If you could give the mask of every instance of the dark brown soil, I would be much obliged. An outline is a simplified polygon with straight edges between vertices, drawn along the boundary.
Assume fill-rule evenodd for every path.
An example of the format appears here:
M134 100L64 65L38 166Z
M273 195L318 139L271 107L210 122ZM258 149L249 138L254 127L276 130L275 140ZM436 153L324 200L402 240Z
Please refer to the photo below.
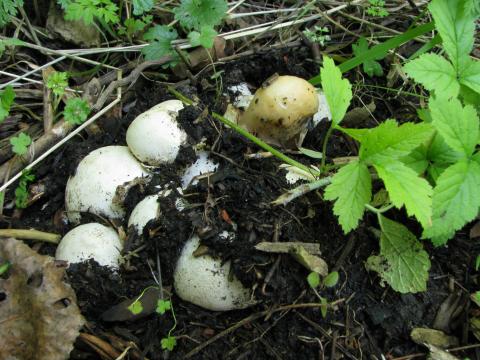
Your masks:
M181 212L175 209L176 192L160 202L163 217L156 223L149 223L143 238L136 237L130 230L126 251L136 251L136 256L130 257L129 266L116 274L92 262L71 266L68 272L68 279L76 291L79 305L89 324L89 330L101 337L108 333L134 342L148 359L183 359L198 346L250 316L255 318L208 345L190 358L200 359L379 359L383 356L392 358L426 351L410 340L409 333L413 327L432 327L441 304L450 294L452 281L471 291L476 290L476 276L472 265L480 246L461 231L445 248L435 249L425 243L433 262L426 293L403 295L381 286L377 275L366 271L364 264L369 255L378 251L378 241L370 230L377 225L374 217L367 214L360 228L347 236L343 234L328 202L322 200L322 192L311 193L281 208L269 203L292 186L285 183L283 171L278 170L279 161L273 158L259 160L247 159L244 154L260 151L256 146L193 107L188 107L180 113L179 120L189 134L191 145L204 138L220 168L212 177L187 190L184 197L192 206ZM171 295L177 323L174 333L179 343L171 354L161 349L160 339L166 336L173 323L171 314L160 316L154 313L139 320L110 322L102 320L102 313L127 298L133 298L155 283L152 273L156 272L158 254L165 290L171 290L173 269L183 244L195 231L211 252L225 260L232 260L234 274L247 286L253 287L259 303L248 309L224 313L207 311ZM72 141L47 160L35 172L38 180L47 182L47 193L13 221L12 227L30 227L64 233L71 228L59 219L58 212L62 209L66 180L83 156L97 147L114 144L125 144L125 130L135 116L157 103L172 97L160 86L144 82L137 84L136 104L124 104L126 111L122 118L105 125L109 135ZM336 287L319 291L321 295L337 305L323 318L319 308L298 308L268 313L270 309L283 305L311 303L320 301L306 283L308 271L289 256L265 254L255 250L254 245L261 241L273 241L319 242L325 260L331 269L340 271L340 280ZM255 87L275 72L308 78L317 73L317 66L309 60L309 49L296 48L252 57L225 66L224 87L244 81ZM126 206L128 213L145 195L157 193L159 185L169 184L174 189L179 183L179 173L196 158L190 146L181 152L175 166L161 166L149 186L134 188L127 197ZM375 97L377 108L374 115L377 119L396 118L400 120L414 115L415 110L407 101L389 94L362 93L356 104L368 103ZM198 96L206 107L222 112L227 99L215 100L215 88L200 82L177 89L189 97ZM355 155L355 145L335 133L327 150L330 157ZM450 333L467 343L466 307L450 323ZM322 125L308 135L304 147L319 150L327 125ZM98 355L79 341L70 358L75 359L98 359ZM218 236L223 231L236 232L236 240L227 243ZM404 213L393 211L388 216L408 224ZM52 254L54 247L43 246L41 252ZM295 155L296 159L305 163L310 159ZM267 311L263 316L255 315Z

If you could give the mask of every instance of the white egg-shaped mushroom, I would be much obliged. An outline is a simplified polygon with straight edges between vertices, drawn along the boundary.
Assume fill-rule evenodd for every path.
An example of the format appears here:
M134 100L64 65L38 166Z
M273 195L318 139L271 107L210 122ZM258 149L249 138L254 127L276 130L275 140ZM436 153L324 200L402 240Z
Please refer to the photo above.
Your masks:
M221 260L215 259L208 255L204 255L196 257L193 254L198 247L200 241L198 236L193 236L185 245L179 258L174 273L174 285L177 295L184 300L207 309L215 311L225 311L244 308L251 305L250 296L250 291L241 284L238 279L234 278L230 281L229 277L230 269L230 261L223 264Z
M177 100L169 100L157 105L136 117L127 129L126 138L127 145L138 160L149 165L156 166L161 164L174 162L181 146L186 143L187 137L186 133L180 128L176 120L177 113L183 106L181 102Z
M117 187L133 181L134 179L148 176L149 174L130 152L126 146L107 146L95 150L82 159L77 168L74 176L70 177L67 183L65 193L65 203L68 217L73 223L78 223L80 219L80 212L87 212L112 219L119 219L124 217L125 212L121 205L113 201L116 193Z
M195 185L198 181L196 177L203 174L214 172L218 167L218 163L216 163L208 157L208 152L204 151L199 151L197 161L191 165L186 169L182 178L182 188L185 189L190 185Z
M93 259L102 266L108 266L116 269L119 265L120 256L123 245L116 231L109 227L96 223L89 223L78 226L67 233L60 242L57 248L55 256L57 260L67 261L69 264L82 262L89 259Z
M138 235L142 235L145 225L151 220L157 219L160 214L160 206L158 201L159 195L151 195L146 197L136 205L130 216L128 223L128 227L135 226L136 231Z

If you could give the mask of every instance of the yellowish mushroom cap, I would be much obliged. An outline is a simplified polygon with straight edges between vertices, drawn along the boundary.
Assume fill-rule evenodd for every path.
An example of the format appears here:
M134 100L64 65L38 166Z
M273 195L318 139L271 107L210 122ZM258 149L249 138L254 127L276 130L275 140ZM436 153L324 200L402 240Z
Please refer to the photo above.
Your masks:
M305 131L309 119L317 112L319 105L316 89L308 82L301 78L293 76L277 76L271 78L264 83L262 87L257 90L254 97L249 106L239 120L239 124L255 135L267 142L286 147L290 147L295 144L301 133Z

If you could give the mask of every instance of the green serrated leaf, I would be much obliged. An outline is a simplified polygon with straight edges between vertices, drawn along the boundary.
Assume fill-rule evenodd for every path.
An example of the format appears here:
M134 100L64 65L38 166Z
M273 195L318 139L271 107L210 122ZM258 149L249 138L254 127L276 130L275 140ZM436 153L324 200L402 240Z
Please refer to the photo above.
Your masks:
M126 308L134 315L137 315L141 313L143 310L143 306L141 302L137 299Z
M365 163L357 160L350 163L343 167L333 176L331 184L326 188L324 196L326 200L335 200L333 211L339 218L339 222L344 232L347 233L358 226L358 222L363 216L365 205L369 203L372 195L372 190L371 177L368 168Z
M154 0L133 0L133 5L134 7L133 14L137 16L149 11L153 8L154 4Z
M428 150L427 156L430 162L437 163L453 164L463 157L464 157L463 153L455 151L448 145L440 134L436 133L432 141Z
M460 85L457 79L457 73L453 65L441 56L434 54L424 54L414 60L410 61L404 65L404 71L417 82L422 84L426 89L432 92L433 91L443 97L454 97L458 95L460 89Z
M170 56L175 57L177 55L172 45L172 41L178 38L178 34L176 30L168 26L164 25L156 25L148 30L144 35L144 40L150 41L150 44L142 49L142 52L145 56L146 60L156 60L164 56Z
M193 31L188 34L189 41L192 46L201 46L208 49L212 48L214 44L214 40L218 33L211 27L203 26L200 32Z
M156 312L162 315L166 313L167 311L171 310L171 301L169 300L164 300L162 299L157 301Z
M89 114L91 110L88 104L85 100L78 98L72 98L67 101L65 108L63 113L65 121L74 124L79 125L83 123L87 119Z
M431 224L432 195L433 191L429 183L423 178L419 177L415 171L399 161L388 159L383 162L379 162L373 164L380 178L382 179L389 194L390 200L395 207L400 208L404 205L409 216L415 216L417 219L425 228Z
M425 172L429 165L428 157L428 148L423 144L418 147L414 149L411 153L405 156L400 159L403 163L414 170L417 174L421 174Z
M466 62L465 66L462 70L459 75L459 79L460 83L468 87L476 92L478 98L478 94L480 94L480 61L471 59L469 58Z
M468 56L472 50L474 42L474 36L475 28L474 17L470 14L465 12L464 5L464 0L432 0L428 7L432 15L435 22L435 26L443 40L443 46L458 73L458 70L465 68L465 65L468 60Z
M344 117L352 99L352 90L351 85L348 79L343 79L341 72L338 67L335 66L334 61L330 58L324 55L323 62L323 66L320 73L321 79L322 89L326 97L331 113L333 126L340 124Z
M320 285L320 277L318 273L314 272L310 272L308 276L307 277L307 281L310 287L315 289L316 288Z
M472 220L477 216L480 205L480 165L474 160L463 159L447 168L438 178L433 193L433 208L432 225L424 229L423 238L431 238L436 246L442 245L467 223Z
M333 287L337 285L339 278L339 273L336 271L329 273L325 278L323 282L326 287Z
M394 290L403 293L414 293L425 291L428 278L428 272L430 268L430 262L428 254L423 248L421 244L411 232L404 226L379 214L379 220L381 229L380 248L380 252L378 256L372 256L368 258L366 266L370 270L377 272L383 280L389 284Z
M460 101L455 98L450 99L438 98L431 98L429 106L433 120L432 124L448 145L454 150L468 156L472 154L476 146L479 135L479 121L478 116L473 106L467 105L463 107Z
M374 128L368 130L370 131L365 135L361 141L361 146L359 154L360 158L371 163L397 159L409 155L411 151L429 139L432 135L434 131L432 125L425 123L421 123L417 124L408 122L398 126L398 124L394 119L389 119Z
M28 150L28 146L32 143L32 140L29 135L26 134L22 132L16 137L11 137L10 139L10 143L12 146L12 151L16 154L21 156L26 154Z
M182 0L179 6L174 9L175 19L179 21L182 26L190 30L200 31L203 26L212 28L217 25L220 24L226 14L228 7L226 0Z

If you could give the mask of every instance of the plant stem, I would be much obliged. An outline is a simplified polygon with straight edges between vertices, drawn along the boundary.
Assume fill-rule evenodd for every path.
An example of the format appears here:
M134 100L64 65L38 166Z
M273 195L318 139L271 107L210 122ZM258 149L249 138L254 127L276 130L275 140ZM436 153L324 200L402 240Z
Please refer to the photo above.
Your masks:
M193 101L182 94L169 85L167 88L167 89L170 93L176 97L185 104L191 106L195 105L194 101Z
M392 204L386 206L379 209L378 209L374 207L369 204L365 204L365 208L370 211L377 214L378 215L380 215L388 211L394 207L394 205Z
M42 241L55 244L58 244L62 236L58 234L49 233L36 230L32 229L27 230L25 229L0 229L0 237L10 237L22 239L27 240L31 240Z
M247 138L253 142L257 145L270 153L278 158L288 164L296 167L314 176L318 176L320 174L318 172L300 163L284 154L278 150L274 148L250 133L236 124L227 119L218 113L212 112L212 116L226 125L230 127L243 136Z
M325 137L323 144L322 151L322 156L323 154L321 161L320 171L323 172L325 171L326 156L327 144L333 130L333 125L331 125L326 134Z

